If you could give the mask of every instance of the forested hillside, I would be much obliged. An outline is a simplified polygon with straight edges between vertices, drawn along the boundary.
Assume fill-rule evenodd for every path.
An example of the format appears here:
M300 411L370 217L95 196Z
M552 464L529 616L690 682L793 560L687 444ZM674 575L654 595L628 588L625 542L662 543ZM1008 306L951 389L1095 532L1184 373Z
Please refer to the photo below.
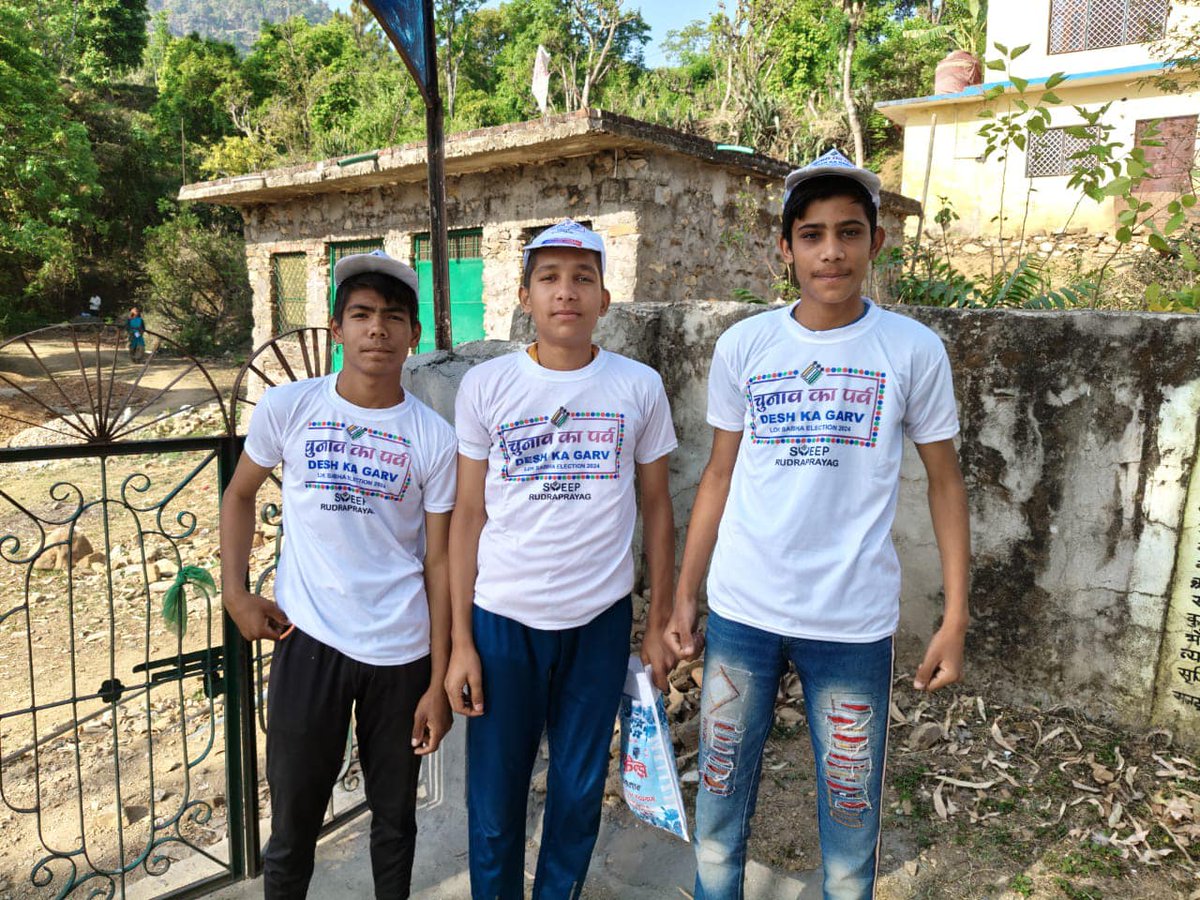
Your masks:
M212 38L232 43L243 54L248 53L257 37L263 21L280 22L294 16L299 16L314 24L325 22L333 15L332 10L320 0L148 0L148 10L152 16L165 11L170 32L176 36L185 36L194 32L204 37Z

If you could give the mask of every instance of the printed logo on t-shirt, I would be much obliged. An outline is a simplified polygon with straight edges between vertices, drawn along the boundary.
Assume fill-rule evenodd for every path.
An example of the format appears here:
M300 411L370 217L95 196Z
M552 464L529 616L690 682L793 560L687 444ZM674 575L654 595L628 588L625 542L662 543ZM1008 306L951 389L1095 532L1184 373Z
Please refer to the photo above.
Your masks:
M620 455L624 440L625 418L623 413L597 412L569 412L560 409L553 417L545 416L523 419L501 425L497 428L504 463L500 474L505 481L557 480L608 480L620 478ZM562 418L562 426L556 426L555 420Z
M751 377L746 384L745 395L751 411L751 440L759 444L819 444L848 445L872 448L877 443L886 387L886 373L850 367L824 367L815 361L804 369L768 373Z
M306 489L335 492L335 502L320 507L329 511L365 513L368 509L354 497L379 498L396 502L402 501L412 481L410 441L399 435L350 423L331 421L310 421L305 432L305 454L307 465ZM342 439L347 434L351 440Z

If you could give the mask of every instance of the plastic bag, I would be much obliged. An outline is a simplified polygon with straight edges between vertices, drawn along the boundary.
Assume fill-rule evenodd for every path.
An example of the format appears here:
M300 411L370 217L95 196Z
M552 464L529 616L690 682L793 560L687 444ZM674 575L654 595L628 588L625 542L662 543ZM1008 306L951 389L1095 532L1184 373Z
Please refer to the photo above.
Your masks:
M689 841L687 822L662 694L653 686L648 667L643 666L639 657L635 655L630 657L625 685L620 707L622 784L624 797L631 811L640 819Z

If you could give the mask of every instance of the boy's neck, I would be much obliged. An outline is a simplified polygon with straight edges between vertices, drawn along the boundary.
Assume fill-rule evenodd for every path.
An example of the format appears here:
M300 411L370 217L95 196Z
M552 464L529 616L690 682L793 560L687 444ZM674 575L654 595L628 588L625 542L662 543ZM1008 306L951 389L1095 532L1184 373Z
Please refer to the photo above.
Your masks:
M342 369L338 374L335 383L336 393L343 399L356 406L371 409L386 409L400 404L404 399L405 393L400 383L399 375L375 377Z
M540 340L529 346L527 351L534 362L545 368L558 371L569 371L584 368L598 355L598 347L591 343L579 347L549 344Z
M860 296L855 295L852 299L836 304L827 304L814 302L808 303L802 298L794 308L792 314L794 319L802 326L812 331L826 331L852 324L865 314L867 307Z

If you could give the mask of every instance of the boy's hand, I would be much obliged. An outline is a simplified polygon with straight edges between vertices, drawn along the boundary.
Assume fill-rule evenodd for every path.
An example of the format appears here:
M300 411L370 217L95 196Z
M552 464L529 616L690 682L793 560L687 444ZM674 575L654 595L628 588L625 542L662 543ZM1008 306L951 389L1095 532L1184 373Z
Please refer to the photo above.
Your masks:
M447 697L441 685L433 685L424 693L416 708L412 736L412 745L414 754L421 756L430 754L437 750L444 737L454 724Z
M942 627L932 636L923 661L916 672L913 685L915 689L931 692L960 680L963 667L965 632L958 630Z
M484 711L484 696L482 684L482 665L474 646L466 647L455 644L452 650L444 685L449 704L453 711L469 717L481 716Z
M231 592L227 590L223 592L224 606L246 640L278 640L291 625L286 615L274 602L243 589Z
M663 635L665 647L678 659L689 660L695 658L704 649L704 636L697 628L697 612L695 600L677 599Z
M661 692L669 691L669 675L677 661L677 657L664 640L664 627L652 622L648 624L642 640L640 656L642 663L651 666L653 683Z

